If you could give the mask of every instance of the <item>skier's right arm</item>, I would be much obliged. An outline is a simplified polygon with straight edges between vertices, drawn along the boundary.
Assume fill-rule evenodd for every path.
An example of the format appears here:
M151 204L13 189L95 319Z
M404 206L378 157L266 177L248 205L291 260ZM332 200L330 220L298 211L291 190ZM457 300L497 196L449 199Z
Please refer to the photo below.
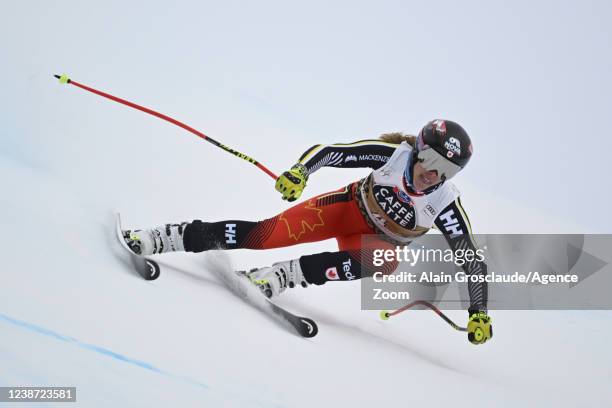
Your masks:
M348 144L316 145L305 151L297 162L305 167L308 175L313 173L322 167L361 168L368 168L377 169L383 166L388 160L398 146L398 144L386 142L379 139L373 139L369 140L362 140Z
M302 154L297 163L289 170L283 173L277 180L275 188L283 195L284 200L293 201L300 197L306 185L306 181L310 175L322 167L359 168L368 168L377 169L386 163L399 144L386 142L378 139L364 140L346 144L315 145Z

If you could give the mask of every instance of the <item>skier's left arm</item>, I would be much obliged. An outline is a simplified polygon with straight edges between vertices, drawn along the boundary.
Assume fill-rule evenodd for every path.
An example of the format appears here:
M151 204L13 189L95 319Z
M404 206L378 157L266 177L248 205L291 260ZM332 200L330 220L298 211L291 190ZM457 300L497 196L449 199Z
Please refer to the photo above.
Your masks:
M469 219L458 197L442 211L435 221L435 225L444 235L450 247L456 254L471 250L475 254L479 248L473 236ZM487 313L488 286L485 281L474 281L468 280L468 289L470 300L468 328L468 339L475 344L481 344L492 338L492 331L491 320ZM462 267L467 275L487 275L487 266L482 257L474 256L464 260L465 262Z

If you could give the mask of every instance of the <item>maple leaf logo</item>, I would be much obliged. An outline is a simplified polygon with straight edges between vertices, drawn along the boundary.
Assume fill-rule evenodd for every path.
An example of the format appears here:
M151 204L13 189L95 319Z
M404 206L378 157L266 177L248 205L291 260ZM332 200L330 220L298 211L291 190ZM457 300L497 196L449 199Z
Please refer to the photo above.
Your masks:
M286 223L289 237L296 241L309 230L310 232L314 231L317 227L323 227L325 224L321 216L323 210L319 208L316 208L314 200L310 200L303 208L298 217L292 217L289 219L285 217L285 213L282 213L278 219Z

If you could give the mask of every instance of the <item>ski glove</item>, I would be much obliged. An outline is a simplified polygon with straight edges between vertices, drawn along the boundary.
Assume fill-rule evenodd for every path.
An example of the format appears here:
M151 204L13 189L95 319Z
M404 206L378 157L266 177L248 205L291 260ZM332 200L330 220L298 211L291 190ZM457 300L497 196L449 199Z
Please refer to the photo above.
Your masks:
M485 311L476 311L470 313L470 315L467 327L468 339L471 343L476 345L483 344L492 338L493 334L491 319Z
M308 177L306 167L300 164L295 164L289 171L285 171L277 180L274 188L282 194L282 199L292 202L300 197L306 185L306 182Z

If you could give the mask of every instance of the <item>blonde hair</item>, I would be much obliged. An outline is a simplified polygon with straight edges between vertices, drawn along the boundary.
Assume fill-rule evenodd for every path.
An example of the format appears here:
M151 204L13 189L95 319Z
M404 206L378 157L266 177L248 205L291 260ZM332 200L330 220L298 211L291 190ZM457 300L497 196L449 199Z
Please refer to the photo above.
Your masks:
M405 141L414 148L416 145L416 136L412 135L405 134L401 132L393 132L389 133L384 133L378 138L383 141L388 143L399 144L404 141Z

